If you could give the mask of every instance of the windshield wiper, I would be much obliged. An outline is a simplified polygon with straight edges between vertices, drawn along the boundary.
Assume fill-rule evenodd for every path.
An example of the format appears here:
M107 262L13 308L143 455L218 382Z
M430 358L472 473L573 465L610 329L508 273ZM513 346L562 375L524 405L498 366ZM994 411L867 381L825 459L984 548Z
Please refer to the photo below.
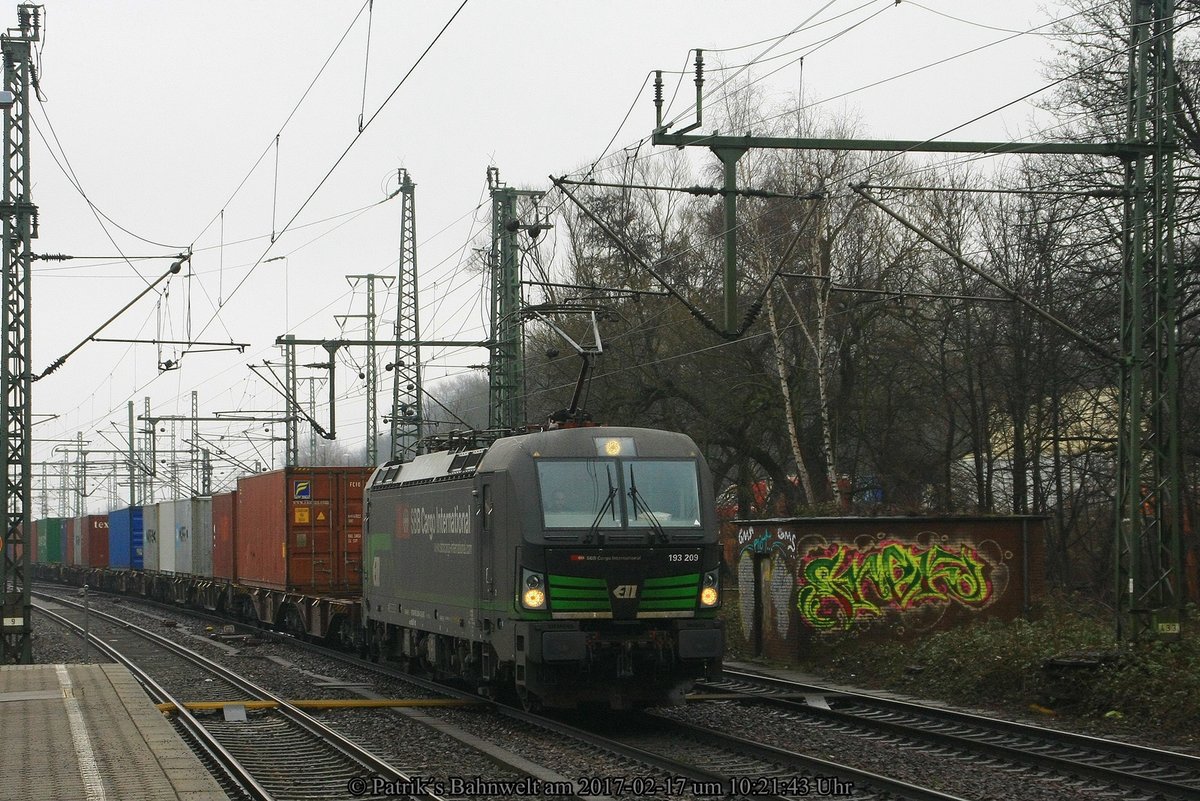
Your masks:
M669 542L669 537L653 512L637 490L633 467L630 465L630 488L629 495L634 503L634 519L637 519L637 510L641 509L645 514L649 520L652 529L658 538L660 542L665 543Z
M612 480L611 468L606 465L606 475L609 487L606 499L600 508L589 529L583 540L584 544L590 544L597 533L601 521L606 511L612 508L613 514L613 519L616 520L616 512L614 502L617 489Z

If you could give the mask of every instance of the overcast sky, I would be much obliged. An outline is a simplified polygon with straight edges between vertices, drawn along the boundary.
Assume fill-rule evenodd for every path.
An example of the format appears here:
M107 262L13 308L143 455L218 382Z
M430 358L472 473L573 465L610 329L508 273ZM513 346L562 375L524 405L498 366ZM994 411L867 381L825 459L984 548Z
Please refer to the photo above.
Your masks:
M168 269L171 255L192 247L191 271L135 304L101 337L247 342L247 352L191 353L176 371L159 372L159 360L179 361L180 349L92 342L34 388L34 412L58 417L36 426L35 461L62 459L52 441L82 433L92 449L123 448L127 401L150 397L154 414L190 414L190 391L199 390L201 411L281 409L281 401L245 365L281 359L274 338L290 331L300 338L366 337L361 318L340 330L334 316L366 313L364 283L353 290L345 274L396 274L400 201L384 201L403 166L415 180L423 337L486 338L484 280L470 264L488 234L486 169L494 165L508 185L545 190L549 174L566 174L648 136L655 121L648 78L653 70L679 71L690 63L689 48L707 49L709 89L721 83L720 65L742 65L769 50L769 58L746 72L772 105L821 101L823 113L856 117L864 137L929 138L1044 86L1041 62L1052 54L1052 39L1018 34L1065 12L1059 4L1017 0L832 0L661 0L479 0L443 2L262 0L233 2L48 0L38 58L43 102L33 105L33 198L40 211L35 252L75 255L74 261L36 263L32 303L35 373L66 352ZM1007 140L1028 132L1036 109L1023 101L954 133L951 138ZM338 409L339 429L347 446L362 447L363 390L347 368L338 374L347 399ZM426 387L486 361L486 351L427 352ZM378 337L391 334L396 299L380 285ZM979 51L870 89L853 90L985 45ZM91 511L106 511L110 490L102 485L89 501ZM685 111L693 91L688 75L672 113ZM205 425L208 436L236 435L241 428ZM456 12L457 16L418 65L417 60ZM4 24L16 25L15 5L8 6ZM238 458L256 458L243 438ZM271 459L270 443L257 443L264 461ZM301 362L323 359L324 351L301 355ZM360 365L364 352L345 354Z

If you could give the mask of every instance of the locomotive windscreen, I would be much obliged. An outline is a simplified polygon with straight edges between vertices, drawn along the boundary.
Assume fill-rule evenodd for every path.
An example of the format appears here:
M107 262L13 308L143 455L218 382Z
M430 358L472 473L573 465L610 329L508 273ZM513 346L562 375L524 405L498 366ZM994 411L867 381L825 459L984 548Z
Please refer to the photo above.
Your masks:
M694 463L690 461L640 460L623 464L630 527L648 527L656 524L664 528L693 528L701 526L697 477Z
M538 472L545 528L590 528L594 525L600 528L621 528L623 523L617 496L619 492L619 473L615 460L584 459L580 460L552 460L538 463Z
M699 487L695 460L546 459L537 464L543 522L546 528L699 528L701 524Z

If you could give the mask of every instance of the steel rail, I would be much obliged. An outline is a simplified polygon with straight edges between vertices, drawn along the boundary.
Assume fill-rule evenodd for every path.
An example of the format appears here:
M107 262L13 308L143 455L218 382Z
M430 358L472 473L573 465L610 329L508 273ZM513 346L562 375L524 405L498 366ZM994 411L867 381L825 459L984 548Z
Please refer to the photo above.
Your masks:
M110 614L92 609L90 614L133 633L165 649L224 680L255 699L274 702L278 713L308 734L329 745L348 759L359 764L388 783L399 785L420 786L421 782L400 771L373 753L274 694L224 666L188 648L162 636ZM434 793L419 792L410 796L427 801L445 801ZM53 601L81 609L82 605L60 597L53 597Z
M179 722L197 746L224 772L229 780L256 801L274 801L274 796L259 783L249 772L190 711L180 705ZM116 662L125 666L144 687L153 702L182 704L145 671L113 646L94 634L88 633L87 638L102 653ZM83 627L43 605L35 602L34 607L40 612L82 637L86 636ZM51 597L55 603L61 603L62 599ZM48 597L41 593L33 593L39 597Z
M794 693L820 694L830 698L844 698L867 707L974 729L978 736L925 729L917 730L917 735L964 750L988 753L1011 762L1029 764L1069 774L1081 775L1154 793L1165 793L1183 798L1194 797L1200 787L1200 782L1184 784L1144 772L1137 773L1095 762L1039 752L1018 746L987 741L980 736L996 733L1045 745L1062 746L1143 763L1148 769L1168 767L1184 776L1200 777L1200 757L1139 745L943 708L936 708L859 692L818 686L760 674L742 672L726 668L724 677ZM750 693L746 697L827 719L874 727L911 738L914 734L914 725L881 719L847 710L826 709L790 699Z
M668 724L706 742L718 742L731 751L742 751L756 758L780 761L803 769L849 779L854 782L854 793L861 789L859 783L914 801L966 801L960 797L912 784L901 780L834 762L769 745L654 713L647 713L649 717Z
M735 776L724 774L600 734L563 721L528 712L512 705L494 701L493 706L496 713L520 723L544 729L637 762L683 780L681 788L718 785L729 788ZM961 798L848 766L780 749L693 726L691 728L711 740L722 740L728 744L725 748L734 753L749 753L757 759L780 761L824 775L870 786L880 791L915 801L962 801ZM313 651L337 660L455 698L485 700L478 695L376 663L368 662L328 648L265 629L255 629L265 638ZM220 620L209 613L138 598L139 602L211 620ZM780 799L786 795L762 794L754 797L765 799ZM671 726L690 726L663 717Z

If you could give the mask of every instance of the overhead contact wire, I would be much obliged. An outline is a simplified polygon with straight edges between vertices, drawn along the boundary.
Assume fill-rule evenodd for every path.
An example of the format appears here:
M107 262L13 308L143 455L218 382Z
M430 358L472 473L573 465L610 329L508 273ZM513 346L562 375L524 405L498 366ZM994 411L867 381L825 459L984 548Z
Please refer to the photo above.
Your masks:
M295 115L349 35L363 12L367 7L367 0L356 14L303 93L276 132L276 137L282 133ZM220 209L226 209L242 189L266 156L270 153L274 138L266 146L258 158L233 192L222 205ZM193 239L193 243L201 237L209 229L219 216L219 211Z
M287 232L295 221L329 179L365 132L388 105L432 49L439 41L470 0L463 0L434 38L363 126L363 130L356 134L326 173L279 232L279 237ZM227 300L233 297L255 271L270 251L269 246L260 256L247 273L231 291ZM197 337L201 337L219 314L219 309L198 333Z

